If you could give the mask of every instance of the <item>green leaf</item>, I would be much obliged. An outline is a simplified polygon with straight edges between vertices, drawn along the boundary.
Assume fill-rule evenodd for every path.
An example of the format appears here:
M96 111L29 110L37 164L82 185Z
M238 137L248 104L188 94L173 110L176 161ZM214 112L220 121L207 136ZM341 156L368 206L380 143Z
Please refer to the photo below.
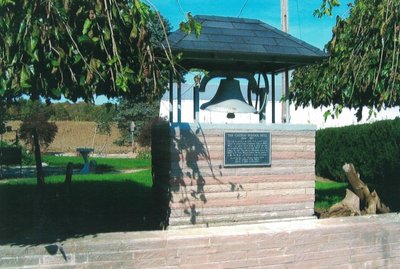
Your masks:
M83 30L82 29L82 34L85 35L87 34L89 30L92 25L92 21L88 18L87 18L84 23Z
M111 39L111 35L110 30L106 28L106 29L103 30L104 37L105 41L109 41Z
M30 51L34 51L36 48L38 42L38 38L34 37L31 37L30 44Z
M53 67L59 67L60 65L60 63L56 60L52 60L51 63Z
M65 58L66 54L64 50L62 48L58 48L58 49L60 56L62 59Z
M7 84L7 80L3 79L1 80L0 81L1 86L0 89L0 96L3 96L5 94L7 87L8 89Z
M127 85L128 79L127 74L125 74L119 73L117 76L116 83L117 87L121 89L124 92L128 91L127 90Z
M10 0L0 0L0 7L3 7L9 4L15 5L14 4L16 3L14 1Z
M103 9L103 5L101 1L96 1L95 10L95 11L97 15L101 13Z
M202 27L201 23L197 22L195 22L194 25L194 30L196 37L199 37L201 32Z
M181 32L188 34L190 34L190 29L189 25L185 22L182 22L179 24L179 28Z
M134 74L135 73L132 69L127 66L124 68L124 72L128 74Z
M21 70L20 77L20 84L22 88L30 88L31 86L28 82L30 78L30 73L27 67L25 66L23 66Z
M82 58L80 54L76 54L74 57L74 64L77 64Z
M84 86L86 84L85 79L85 75L81 75L79 78L79 84L80 86Z
M118 11L115 5L114 4L111 8L111 12L113 17L118 17ZM134 1L137 2L139 1Z
M134 39L135 38L137 37L138 33L138 29L135 21L133 21L133 24L132 29L130 33L130 38Z
M188 18L187 22L181 22L179 26L181 31L187 34L190 34L193 30L194 32L196 37L199 37L202 27L201 23L197 22L191 14L189 12L187 16Z
M328 111L325 111L323 115L324 119L325 123L327 119L331 114L330 110L326 110Z
M60 98L61 96L61 88L57 87L58 88L53 88L51 91L54 97L56 98Z
M78 37L78 41L79 43L83 43L91 40L90 39L87 35L82 35Z
M117 57L113 56L115 57L113 57L107 61L107 65L111 66L115 63L117 62Z
M20 42L26 27L26 23L24 19L20 25L18 33L17 42L18 43ZM7 28L9 27L7 24Z
M38 62L39 62L38 50L35 50L32 55L33 59Z

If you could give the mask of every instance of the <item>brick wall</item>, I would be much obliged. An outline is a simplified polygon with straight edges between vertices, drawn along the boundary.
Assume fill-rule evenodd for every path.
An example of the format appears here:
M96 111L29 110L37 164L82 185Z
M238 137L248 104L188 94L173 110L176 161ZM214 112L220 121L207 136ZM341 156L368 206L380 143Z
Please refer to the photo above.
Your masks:
M164 192L168 192L170 214L169 219L170 227L186 227L194 224L208 226L220 223L227 223L263 220L277 218L313 216L314 197L315 163L315 126L309 125L284 125L280 124L272 125L247 124L225 125L205 125L199 126L187 124L181 124L166 128L158 128L153 134L153 168L156 186L161 181L164 185ZM272 137L271 148L272 162L270 167L224 167L224 135L225 131L234 132L270 132Z
M368 216L318 220L314 219L264 223L205 228L200 228L147 232L110 233L68 239L62 242L51 244L41 244L35 243L0 245L0 268L171 268L208 268L269 268L278 269L291 268L295 269L326 268L340 269L345 268L381 269L400 268L400 217L397 213L377 216Z

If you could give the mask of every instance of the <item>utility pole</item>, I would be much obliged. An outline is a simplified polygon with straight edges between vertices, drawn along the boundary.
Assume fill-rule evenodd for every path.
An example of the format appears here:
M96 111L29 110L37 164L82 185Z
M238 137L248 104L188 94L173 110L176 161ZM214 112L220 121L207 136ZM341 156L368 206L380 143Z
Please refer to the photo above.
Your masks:
M289 96L289 74L288 70L284 70L286 71L282 74L282 96L284 96L284 102L282 102L282 123L284 122L289 123L290 121L290 117ZM288 0L281 0L281 25L282 31L288 33Z
M282 31L283 31L287 33L288 31L288 5L287 0L281 0L281 23Z

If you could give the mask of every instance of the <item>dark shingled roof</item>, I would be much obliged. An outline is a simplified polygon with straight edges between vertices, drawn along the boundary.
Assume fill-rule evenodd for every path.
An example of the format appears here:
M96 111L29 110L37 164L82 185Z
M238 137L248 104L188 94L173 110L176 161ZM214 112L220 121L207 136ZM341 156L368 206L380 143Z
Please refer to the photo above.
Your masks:
M287 68L291 69L297 66L314 63L328 56L328 55L319 49L273 27L259 20L252 19L199 15L194 18L202 24L201 35L197 38L193 33L186 34L178 30L170 34L168 39L173 52L183 52L183 60L182 65L186 68L203 68L207 70L227 70L252 71L277 72L282 71Z

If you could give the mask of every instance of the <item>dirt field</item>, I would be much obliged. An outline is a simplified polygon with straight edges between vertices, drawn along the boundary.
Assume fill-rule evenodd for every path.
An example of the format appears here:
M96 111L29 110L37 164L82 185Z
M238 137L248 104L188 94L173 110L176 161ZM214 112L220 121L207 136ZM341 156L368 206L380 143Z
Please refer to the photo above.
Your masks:
M76 153L76 148L81 147L87 147L94 148L95 154L125 154L131 151L131 147L119 147L113 143L119 136L119 131L114 125L110 136L98 134L96 131L96 122L64 121L58 121L56 123L58 127L58 132L55 139L46 151L50 152L71 153ZM4 134L3 139L7 141L15 140L15 131ZM18 129L20 122L8 122L7 125L11 125L14 130Z

